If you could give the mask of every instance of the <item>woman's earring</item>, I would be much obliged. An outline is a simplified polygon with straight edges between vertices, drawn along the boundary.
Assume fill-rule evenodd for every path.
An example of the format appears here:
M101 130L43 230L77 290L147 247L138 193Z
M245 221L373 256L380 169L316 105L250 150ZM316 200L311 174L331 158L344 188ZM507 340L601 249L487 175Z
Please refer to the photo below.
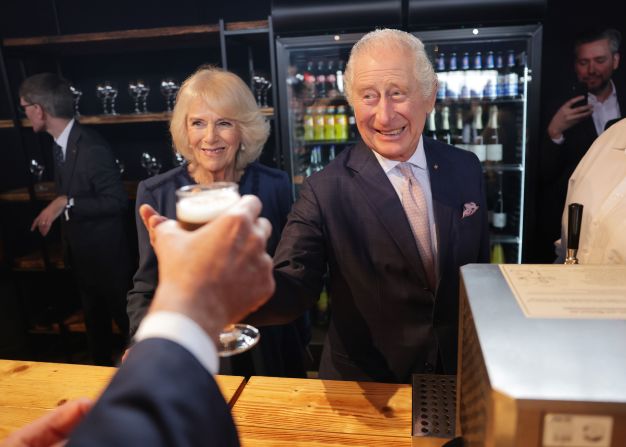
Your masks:
M244 144L242 142L240 146L240 151L245 151L246 149Z

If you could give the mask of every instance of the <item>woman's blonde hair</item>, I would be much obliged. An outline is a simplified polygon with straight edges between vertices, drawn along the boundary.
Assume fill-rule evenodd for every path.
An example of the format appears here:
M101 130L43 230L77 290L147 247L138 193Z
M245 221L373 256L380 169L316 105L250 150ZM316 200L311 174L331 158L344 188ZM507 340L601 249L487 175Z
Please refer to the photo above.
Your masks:
M227 119L234 120L241 134L241 141L246 150L238 149L236 160L236 169L242 170L250 163L258 158L269 135L270 125L262 115L250 90L242 80L237 75L219 68L210 66L201 66L198 70L185 80L178 92L170 124L170 131L174 148L189 162L194 162L193 152L190 147L187 132L187 115L191 103L195 98L200 98L216 113Z

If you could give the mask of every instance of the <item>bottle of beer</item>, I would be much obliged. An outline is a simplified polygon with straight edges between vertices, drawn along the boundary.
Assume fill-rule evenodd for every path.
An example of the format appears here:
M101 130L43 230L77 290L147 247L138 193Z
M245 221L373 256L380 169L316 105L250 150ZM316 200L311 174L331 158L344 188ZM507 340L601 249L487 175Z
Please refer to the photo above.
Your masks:
M507 53L506 78L505 96L509 98L515 98L518 96L519 82L519 77L515 70L516 70L516 65L515 54L513 50L509 50Z
M338 62L337 66L336 75L336 79L337 89L339 93L343 95L344 93L344 75L345 63L341 58Z
M337 95L337 91L336 72L334 63L334 59L329 59L327 66L325 78L326 82L326 92L329 97L333 97Z
M337 112L335 115L335 139L342 141L348 140L348 119L346 113L346 107L343 105L338 105L337 108Z
M335 106L326 106L326 112L324 116L324 140L336 140L335 129Z
M498 107L495 105L491 105L489 109L489 118L487 126L484 133L484 141L486 144L486 162L490 164L499 163L503 160L503 147L499 135L500 131L498 123Z
M353 109L351 106L349 110L348 121L348 132L349 140L354 141L358 140L359 138L359 134Z
M303 74L303 80L306 93L306 98L310 100L315 98L315 85L316 79L315 81L314 66L313 61L308 61L305 70Z
M470 82L472 77L472 73L470 73L470 57L468 52L464 52L462 59L462 63L461 67L462 71L462 75L460 93L460 99L467 100L471 99Z
M314 109L314 113L313 117L314 123L314 140L324 140L325 121L324 117L325 113L325 106L316 106Z
M491 252L490 261L493 264L502 264L506 263L503 246L500 242L497 242L493 244Z
M496 230L501 231L506 227L507 221L507 215L504 208L503 199L503 175L502 171L498 171L497 174L498 184L497 189L498 187L496 198L492 215L492 225Z
M303 119L303 126L304 130L303 139L306 141L310 141L314 140L314 122L313 107L309 106L305 108L305 113Z
M441 116L442 120L441 125L441 129L439 139L448 144L452 144L452 137L450 129L449 114L449 107L445 105L442 109Z
M318 98L323 98L327 96L326 85L326 68L323 60L318 60L317 67L315 72L316 80L315 82L316 94Z

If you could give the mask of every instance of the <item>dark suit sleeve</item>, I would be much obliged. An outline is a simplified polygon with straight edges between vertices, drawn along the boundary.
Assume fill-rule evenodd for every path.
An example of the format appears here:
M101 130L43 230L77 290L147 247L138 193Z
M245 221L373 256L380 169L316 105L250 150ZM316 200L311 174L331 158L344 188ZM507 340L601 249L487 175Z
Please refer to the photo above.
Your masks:
M68 446L213 446L238 446L237 433L228 408L214 379L192 354L179 345L168 340L154 338L142 341L135 346L94 407L71 435Z
M86 156L86 160L90 193L90 195L74 196L75 204L71 213L77 217L96 218L120 215L128 208L128 197L121 181L119 171L115 163L111 150L106 146L98 144L91 146L86 145L81 150L81 157Z
M539 160L539 167L540 181L542 185L548 185L561 177L561 172L565 166L564 156L567 150L567 139L561 144L555 144L545 131L544 134L542 141Z
M136 205L136 224L138 240L139 262L138 268L133 278L133 286L127 295L127 311L129 319L129 335L132 337L136 331L141 321L144 317L152 300L158 280L158 274L157 259L151 244L148 232L138 212L140 205L147 204L158 210L157 203L150 191L146 190L144 183L142 181L138 186Z
M269 302L256 312L245 319L253 324L286 324L301 315L314 304L319 297L323 284L323 276L326 271L327 258L325 237L323 233L322 214L313 190L306 181L289 215L274 257L274 276L276 283L276 292Z

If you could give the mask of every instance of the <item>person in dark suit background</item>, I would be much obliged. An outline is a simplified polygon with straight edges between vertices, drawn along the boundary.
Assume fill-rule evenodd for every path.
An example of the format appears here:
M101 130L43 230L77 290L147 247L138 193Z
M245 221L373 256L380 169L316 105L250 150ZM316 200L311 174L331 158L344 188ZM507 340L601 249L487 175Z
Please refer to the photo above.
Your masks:
M47 235L56 218L61 218L63 245L65 258L71 268L81 297L90 351L96 365L113 365L112 319L116 323L124 338L128 332L128 320L125 310L125 296L130 283L131 266L124 220L128 201L112 151L107 142L93 129L82 126L74 118L73 98L67 81L52 73L40 73L24 80L19 89L20 103L35 132L46 132L54 138L55 180L57 196L33 221L31 231L38 230L43 236Z
M7 447L30 445L37 446L59 445L67 440L67 446L106 446L121 445L154 446L235 446L239 445L236 429L228 407L212 375L216 372L218 361L215 345L220 331L226 324L238 321L247 313L261 305L273 293L272 262L264 248L271 231L271 224L265 218L258 218L262 203L254 196L245 196L223 216L193 232L183 231L175 221L168 221L147 205L142 206L140 213L150 233L159 262L159 284L150 308L137 333L137 342L110 383L94 406L87 400L78 400L64 404L46 416L11 434L1 445Z
M425 121L434 106L437 82L435 73L420 40L402 31L386 29L369 32L353 48L345 71L346 93L353 108L362 141L343 152L323 170L307 178L290 214L274 258L277 291L269 303L245 320L255 324L290 320L311 306L319 296L324 276L328 270L332 312L321 360L319 377L325 379L396 382L408 382L412 373L456 373L459 267L467 263L488 262L489 244L486 202L481 165L475 155L422 136Z
M616 86L612 78L615 71L619 67L621 34L616 29L593 29L580 34L574 42L574 67L578 83L587 90L587 104L579 103L586 97L576 93L558 106L556 113L552 116L542 143L539 160L539 185L537 199L537 225L534 260L538 262L552 262L556 257L554 242L560 237L561 225L561 213L565 204L568 181L578 164L597 137L612 123L623 115L626 108L626 91L622 85Z
M140 204L149 204L162 215L176 219L176 189L191 184L209 184L220 181L238 182L240 194L254 194L263 202L262 215L272 223L273 229L267 248L269 254L273 255L292 203L291 187L286 173L260 164L257 160L269 136L270 126L262 115L250 90L238 76L218 68L203 66L188 78L179 90L170 125L173 147L187 160L184 164L169 171L140 182L137 194L137 226L140 260L133 287L128 294L128 308L131 336L135 333L151 302L157 283L157 261L146 231L138 212ZM309 338L308 320L304 317L292 323L261 328L261 338L258 346L249 352L222 360L222 372L229 374L304 377L306 373L304 362L304 350Z

